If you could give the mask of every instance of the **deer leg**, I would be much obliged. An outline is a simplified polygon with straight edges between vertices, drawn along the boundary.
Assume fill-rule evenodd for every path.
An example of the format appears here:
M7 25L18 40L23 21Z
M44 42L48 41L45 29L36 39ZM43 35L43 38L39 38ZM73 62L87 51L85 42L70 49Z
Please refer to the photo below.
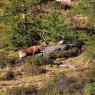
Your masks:
M43 51L40 52L42 56L43 57L44 52Z
M18 62L22 62L22 59L24 58L20 58L19 57Z
M22 62L23 58L19 58L14 62L17 63Z
M19 53L19 60L18 58L17 62L21 62L23 58L24 59L27 55L27 54L21 51Z
M35 59L35 52L33 52L33 56Z
M42 54L42 58L43 56L43 52L41 52Z

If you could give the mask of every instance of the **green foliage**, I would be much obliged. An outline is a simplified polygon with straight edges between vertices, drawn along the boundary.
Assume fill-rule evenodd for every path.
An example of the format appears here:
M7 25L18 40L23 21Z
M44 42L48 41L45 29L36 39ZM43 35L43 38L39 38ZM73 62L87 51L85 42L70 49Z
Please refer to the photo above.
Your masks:
M84 87L85 91L85 93L84 91L85 95L95 95L95 83L91 83L91 84L86 85L85 89Z
M55 89L48 95L60 95L58 91Z
M31 57L27 57L25 60L26 63L30 63L32 66L36 66L45 65L50 63L53 62L49 60L49 55L48 54L44 54L42 57L42 55L38 55L34 57L33 56Z
M89 17L90 20L95 27L95 11L94 13L95 9L95 1L93 0L82 0L78 5L77 7L76 5L76 12L80 13L78 14L83 14L88 17Z
M31 45L36 43L40 38L39 34L41 26L40 22L41 22L39 18L31 16L27 16L29 17L25 16L30 12L28 11L32 10L31 8L31 4L39 2L42 2L39 0L34 1L28 0L24 0L20 2L21 1L17 0L15 1L11 1L10 5L6 5L3 10L4 10L4 13L2 17L0 18L2 22L3 25L4 23L4 26L8 26L7 27L5 31L7 33L4 33L4 36L6 36L6 38L3 38L2 36L1 40L6 44L7 44L8 47L6 48L9 50L13 49L14 50L24 47L27 47ZM23 17L24 14L24 19ZM3 35L3 33L1 34Z
M6 14L4 20L2 16L1 20L2 18L2 24L3 24L8 27L5 29L6 33L2 34L6 36L6 39L3 35L0 40L1 40L3 44L7 46L7 50L15 50L31 46L32 45L40 42L41 41L40 34L44 34L44 38L49 41L54 42L56 42L61 39L65 38L66 43L77 44L79 45L84 43L84 40L79 37L80 35L71 29L70 28L69 24L68 26L67 18L61 14L60 10L54 9L48 16L41 19L38 16L34 15L27 15L30 11L30 10L32 11L31 7L30 7L33 2L35 3L35 2L41 2L41 0L40 1L38 0L37 1L25 0L21 2L18 1L20 0L15 0L17 1L11 1L10 5L8 5L4 7L4 13L8 14L7 16ZM26 16L24 17L24 19L22 15Z
M64 39L66 44L75 44L79 46L86 44L86 46L90 46L90 48L93 44L93 48L95 45L95 39L94 35L92 36L90 36L84 32L88 31L86 30L81 31L79 30L76 31L71 28L72 26L69 25L68 18L61 14L61 10L57 9L58 8L53 9L47 17L43 17L41 18L37 15L33 15L32 12L32 5L35 3L45 2L42 0L21 0L23 1L15 0L16 1L10 0L10 4L7 5L7 4L1 8L3 12L3 16L0 17L1 23L4 29L0 36L0 44L3 44L7 49L8 50L17 50L23 48L28 47L35 44L40 43L42 40L40 36L42 34L44 34L44 38L48 41L53 43L59 41L60 39ZM77 12L85 14L87 13L87 16L89 16L91 17L89 13L89 12L90 12L92 13L92 11L95 9L93 8L91 12L90 9L89 6L90 7L94 6L94 1L90 0L83 0L83 1L79 3L79 4L76 8ZM49 0L45 0L46 3ZM86 12L85 11L85 6L86 8ZM87 9L89 9L88 13L87 10ZM87 4L85 4L86 2ZM86 5L88 4L88 6Z
M12 33L11 31L12 35L10 38L11 38L10 42L11 40L12 45L18 48L20 48L24 47L24 48L32 45L36 43L37 43L37 42L40 38L39 33L38 35L39 31L36 29L39 29L40 24L39 26L40 23L38 19L36 20L31 19L31 21L25 22L21 22L17 23L17 27L14 27Z
M40 34L44 34L44 38L50 42L56 42L62 39L64 40L64 43L69 44L75 44L78 46L85 45L84 47L86 51L86 55L90 56L92 58L90 62L91 63L95 63L94 61L95 57L95 35L88 35L92 33L86 33L92 30L73 30L67 21L68 18L61 14L61 10L55 9L50 12L47 17L44 17L40 18L40 16L32 14L33 8L32 10L32 5L38 3L46 2L49 0L10 0L10 2L11 3L0 6L0 13L2 13L0 19L1 23L0 24L1 33L0 31L0 45L4 46L7 50L17 50L23 48L28 47L37 43L39 43L42 41L40 37ZM78 78L76 77L65 76L60 74L51 82L46 90L48 90L49 95L58 95L61 93L62 95L65 94L74 94L77 92L83 91L83 87L85 91L84 90L85 95L94 95L95 93L95 67L93 64L93 68L87 69L84 73L84 69L82 74L80 71L80 75ZM59 57L63 57L67 58L77 56L78 54L78 50L74 49L70 50L64 51L59 51L49 55L40 56L32 57L28 57L24 60L23 64L24 62L23 68L26 75L37 75L42 74L47 72L47 70L46 69L38 68L39 67L35 68L32 67L49 64L53 63L53 60ZM91 27L95 26L95 1L93 0L81 0L81 2L73 9L80 15L84 15L88 17L91 22L93 26ZM10 94L13 95L35 94L35 89L30 87L25 88L21 87L23 88L13 88L11 91L9 90L6 95ZM9 54L1 52L0 55L0 68L4 68L6 66L12 66L15 62L15 58L10 57L6 56ZM14 79L14 74L10 72L9 72L2 77L6 80L9 80ZM83 86L87 85L85 88ZM3 31L1 28L2 25Z
M48 56L52 59L61 58L59 57L64 58L69 58L77 56L79 54L77 49L71 49L73 50L69 49L70 50L66 50L56 51Z
M59 10L53 10L49 16L44 20L44 26L46 30L46 38L51 41L55 41L59 40L60 36L61 36L62 39L62 35L66 33L64 32L68 32L69 30L68 26L64 23L66 22L65 19L67 19L63 16L61 14Z
M79 45L83 45L84 44L84 40L83 39L79 37L79 35L74 34L72 35L71 33L71 36L68 32L69 35L66 35L64 38L65 42L64 40L64 43L69 44L74 44L78 46Z

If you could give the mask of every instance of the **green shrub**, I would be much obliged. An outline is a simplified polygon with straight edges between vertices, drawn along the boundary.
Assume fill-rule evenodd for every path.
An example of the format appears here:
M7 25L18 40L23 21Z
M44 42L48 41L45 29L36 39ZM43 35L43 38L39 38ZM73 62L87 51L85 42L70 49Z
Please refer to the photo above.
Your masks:
M49 95L60 95L58 91L55 89L52 91L51 92Z
M53 59L61 57L64 58L68 58L77 56L79 54L77 49L71 49L73 50L69 49L70 50L66 50L56 51L48 56L52 59Z
M49 14L47 18L46 16L46 18L42 20L43 29L45 29L45 37L48 41L52 42L56 42L61 39L62 39L62 38L66 33L64 32L69 32L70 31L68 26L65 22L67 21L65 21L66 19L64 15L63 17L60 11L60 10L55 9L53 10L52 10L50 14Z
M27 63L29 63L34 66L37 66L44 65L52 63L51 59L50 61L49 59L49 55L47 54L42 55L44 56L40 55L36 55L34 58L33 56L31 57L32 56L27 57L24 61Z
M86 86L84 89L84 94L87 95L95 95L95 83L91 83L87 85Z
M32 4L37 3L43 2L43 0L31 0L17 1L19 0L13 1L11 0L10 3L11 4L5 4L5 5L2 9L4 13L4 16L1 16L0 19L4 29L3 36L0 36L1 37L0 40L1 41L5 43L6 44L7 44L6 48L9 50L16 50L24 47L24 48L34 44L38 42L38 40L40 40L41 39L39 35L40 33L41 35L42 31L41 21L36 15L34 16L31 14L30 13L27 17L27 14L32 12L32 8L31 10L32 7L30 7ZM23 15L25 16L23 19ZM7 14L9 15L6 15Z
M40 19L32 17L28 20L30 21L25 22L21 21L17 23L16 27L14 26L13 25L14 28L12 30L11 34L12 34L10 38L11 43L14 47L15 45L15 48L20 49L18 48L23 48L28 47L37 43L38 40L40 40L40 35L38 34L39 32L40 23L41 23Z

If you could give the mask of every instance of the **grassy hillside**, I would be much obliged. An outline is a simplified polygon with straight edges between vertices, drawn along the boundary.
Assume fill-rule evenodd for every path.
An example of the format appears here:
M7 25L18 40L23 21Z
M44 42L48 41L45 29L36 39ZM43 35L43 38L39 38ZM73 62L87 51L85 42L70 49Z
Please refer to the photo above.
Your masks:
M95 95L95 39L95 16L94 12L95 10L94 5L95 7L95 2L92 0L86 1L88 0L83 0L79 2L75 0L70 4L65 3L61 2L57 2L54 0L34 0L34 4L32 0L26 0L19 2L19 0L14 1L4 0L0 2L0 37L0 95ZM70 48L66 50L59 51L55 51L57 52L51 54L37 55L34 58L32 55L27 57L20 62L17 62L19 56L18 55L19 50L23 49L24 48L32 46L36 44L41 44L44 40L45 39L51 45L56 45L60 40L64 40L64 44L72 44L76 45L77 48ZM43 35L44 39L39 36Z

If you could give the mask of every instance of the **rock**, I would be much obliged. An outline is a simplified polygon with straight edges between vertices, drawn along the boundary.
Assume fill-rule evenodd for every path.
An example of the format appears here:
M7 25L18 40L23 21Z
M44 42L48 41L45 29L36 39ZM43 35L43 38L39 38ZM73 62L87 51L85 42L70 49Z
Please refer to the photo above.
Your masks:
M62 64L58 66L63 67L68 67L73 69L76 70L76 68L74 66L66 64Z
M60 45L54 45L46 47L42 52L50 53L54 53L56 51L65 50L66 49L66 45L62 45L58 44Z

